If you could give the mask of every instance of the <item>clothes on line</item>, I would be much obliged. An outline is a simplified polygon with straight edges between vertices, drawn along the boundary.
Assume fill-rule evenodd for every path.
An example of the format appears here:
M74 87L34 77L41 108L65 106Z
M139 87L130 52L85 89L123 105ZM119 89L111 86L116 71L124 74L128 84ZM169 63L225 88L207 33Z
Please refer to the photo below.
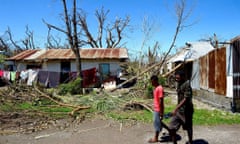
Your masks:
M8 80L13 82L14 81L19 80L22 82L26 82L29 86L33 85L33 82L38 82L46 87L54 87L58 86L61 82L68 82L71 80L76 79L77 75L77 72L57 72L49 71L39 70L27 69L29 70L17 71L8 71L0 70L0 77L2 77ZM97 82L96 73L96 68L93 68L85 70L82 71L83 83L82 81L83 87L87 87L90 85L92 85Z

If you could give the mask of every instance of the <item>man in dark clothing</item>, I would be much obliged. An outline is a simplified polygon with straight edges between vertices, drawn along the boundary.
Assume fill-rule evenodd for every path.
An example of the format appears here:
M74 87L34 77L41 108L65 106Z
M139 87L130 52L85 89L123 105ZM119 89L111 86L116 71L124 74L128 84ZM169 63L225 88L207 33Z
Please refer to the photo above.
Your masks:
M192 124L193 113L194 109L193 110L192 95L192 89L190 85L190 81L185 79L185 74L182 72L178 72L175 76L177 83L178 83L177 88L178 103L176 107L172 113L173 116L172 117L169 125L170 133L172 140L174 144L177 144L176 135L176 133L180 127L181 125L184 130L187 130L188 136L188 143L192 144L192 137L193 133Z

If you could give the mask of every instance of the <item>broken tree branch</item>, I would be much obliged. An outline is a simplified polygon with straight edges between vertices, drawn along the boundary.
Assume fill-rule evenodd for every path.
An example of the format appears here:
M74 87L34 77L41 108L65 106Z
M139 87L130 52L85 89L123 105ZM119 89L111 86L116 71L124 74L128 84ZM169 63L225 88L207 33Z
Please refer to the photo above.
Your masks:
M146 104L138 102L131 102L129 103L128 103L124 106L126 107L130 105L133 107L140 106L149 111L149 112L153 112L152 108Z
M143 71L139 73L135 76L134 76L128 80L123 82L124 83L119 84L116 88L111 90L111 92L112 92L120 88L125 84L135 79L140 77L145 73L153 69L154 68L159 67L160 69L166 60L169 54L175 45L176 40L179 33L184 27L184 25L183 25L189 15L188 13L187 18L184 14L186 8L185 5L185 1L183 0L175 6L177 6L176 12L177 16L177 23L174 36L173 37L171 44L169 48L162 61L159 62L154 64Z
M59 28L55 26L48 23L43 19L43 21L42 19L43 23L45 23L50 30L52 28L56 30L64 33L67 34L67 32L62 29Z
M77 106L69 104L58 102L60 101L57 101L49 96L49 95L46 94L41 91L36 87L33 88L44 97L47 98L52 101L58 104L59 105L69 107L74 108L70 114L72 117L74 114L74 113L80 110L87 109L91 107L89 106Z
M162 77L166 77L175 71L184 64L182 63L179 64L174 68L170 71L162 75Z

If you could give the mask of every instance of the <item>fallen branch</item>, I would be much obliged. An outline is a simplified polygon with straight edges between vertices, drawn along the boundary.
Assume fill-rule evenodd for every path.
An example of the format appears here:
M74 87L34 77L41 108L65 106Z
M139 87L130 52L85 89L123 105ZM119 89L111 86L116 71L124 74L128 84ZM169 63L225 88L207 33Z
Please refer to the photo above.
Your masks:
M75 112L80 111L78 110L87 109L91 107L89 106L77 106L69 104L63 103L60 102L54 99L48 95L39 90L37 87L34 87L34 89L44 97L58 104L59 105L63 106L68 107L74 108L70 114L72 116L73 116Z
M127 103L125 106L125 108L130 106L132 109L133 107L136 108L138 106L142 107L140 108L145 108L147 110L151 112L153 112L152 108L146 104L141 103L137 102L130 102L132 103Z
M90 108L90 106L86 106L84 107L78 107L72 110L70 113L71 116L74 116L75 112L77 112L77 111Z
M16 130L2 130L4 131L0 131L0 135L1 135L8 134L6 135L12 134L20 132Z
M170 71L162 75L162 77L166 77L177 70L177 69L183 65L185 63L181 63L179 64Z

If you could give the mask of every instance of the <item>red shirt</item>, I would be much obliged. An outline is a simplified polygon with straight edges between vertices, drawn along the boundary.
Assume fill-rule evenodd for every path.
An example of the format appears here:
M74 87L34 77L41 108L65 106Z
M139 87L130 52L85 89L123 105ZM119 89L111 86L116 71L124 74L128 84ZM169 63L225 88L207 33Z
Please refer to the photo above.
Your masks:
M161 108L160 103L159 99L164 97L163 93L163 89L161 85L160 85L156 87L153 92L154 98L154 111L155 111L159 112L160 110L160 106Z
M0 70L0 77L2 77L4 72L2 71L4 70Z

